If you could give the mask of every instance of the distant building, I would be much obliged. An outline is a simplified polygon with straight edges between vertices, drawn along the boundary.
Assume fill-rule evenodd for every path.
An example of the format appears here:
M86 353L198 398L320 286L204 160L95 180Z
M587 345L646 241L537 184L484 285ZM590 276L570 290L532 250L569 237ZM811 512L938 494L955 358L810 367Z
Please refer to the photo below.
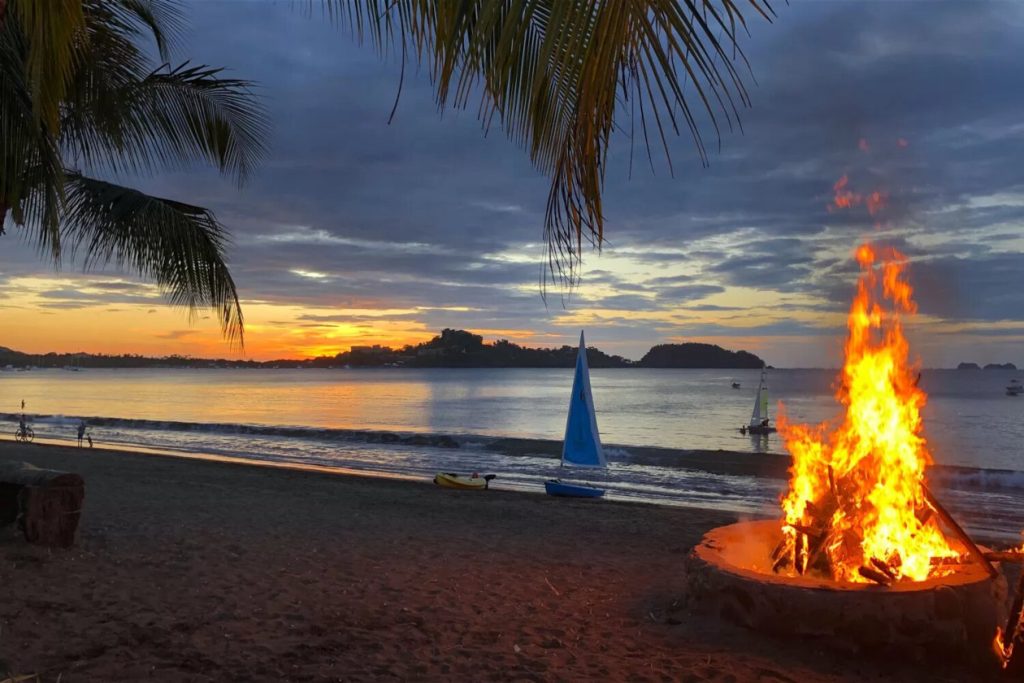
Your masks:
M378 344L379 345L367 346L353 346L349 349L352 353L365 354L370 354L370 355L386 353L391 351L389 347L384 347Z

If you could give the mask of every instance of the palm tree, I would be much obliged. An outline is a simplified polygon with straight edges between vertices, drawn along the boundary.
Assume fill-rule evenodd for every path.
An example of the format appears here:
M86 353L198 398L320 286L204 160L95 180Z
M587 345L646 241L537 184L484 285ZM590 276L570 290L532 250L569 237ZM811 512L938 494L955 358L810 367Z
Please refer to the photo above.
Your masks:
M169 60L183 22L176 4L165 0L0 0L0 235L7 214L59 265L66 256L81 258L87 268L112 262L154 280L171 300L193 314L202 307L213 307L226 337L242 343L243 319L236 288L225 260L226 230L207 209L150 195L109 181L122 174L184 167L203 159L242 185L263 155L267 121L247 81L224 78L219 69L185 63L172 67ZM146 55L154 50L163 63L156 64Z
M750 104L740 71L747 63L736 41L747 28L745 14L770 20L775 16L769 0L322 0L331 18L351 28L359 39L371 42L381 53L400 52L403 66L409 53L429 67L439 107L463 108L479 97L479 115L486 130L496 118L510 139L527 150L536 167L552 178L544 217L551 272L573 283L585 242L599 249L605 238L602 194L609 143L615 129L640 138L650 160L652 146L662 147L671 171L666 132L690 134L703 165L708 159L702 128L710 127L718 137L723 129L739 126L738 109Z

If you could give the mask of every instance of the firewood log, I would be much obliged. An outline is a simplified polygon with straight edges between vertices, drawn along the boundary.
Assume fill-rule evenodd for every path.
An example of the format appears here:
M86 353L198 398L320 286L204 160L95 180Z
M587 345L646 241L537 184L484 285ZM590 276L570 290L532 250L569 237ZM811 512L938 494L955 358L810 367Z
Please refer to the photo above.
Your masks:
M1017 551L985 551L981 554L989 561L992 562L1024 564L1024 553ZM964 555L953 557L934 557L930 559L932 566L949 565L956 565L971 564L974 560L971 556Z
M803 575L806 569L808 556L807 551L807 547L808 539L806 534L798 531L795 544L794 563L797 573Z
M926 485L922 484L922 490L928 503L943 522L964 545L968 551L986 570L992 578L998 577L998 572L980 549L933 495Z
M882 561L877 558L872 557L870 561L872 566L880 571L888 577L892 581L897 581L897 576L895 570L887 563Z
M784 534L782 550L779 553L777 558L773 561L772 570L774 573L778 573L793 563L793 556L794 542L793 537L789 534Z
M872 567L866 566L862 566L858 569L858 573L863 577L883 586L891 586L892 581L886 574Z
M1002 633L1003 646L1000 655L1003 660L1003 667L1008 668L1016 663L1019 667L1020 656L1018 646L1022 636L1021 629L1021 622L1024 615L1024 572L1021 572L1016 588L1014 599L1009 614L1006 626Z
M773 550L771 554L771 559L773 563L781 556L790 540L788 536L784 533L782 538Z

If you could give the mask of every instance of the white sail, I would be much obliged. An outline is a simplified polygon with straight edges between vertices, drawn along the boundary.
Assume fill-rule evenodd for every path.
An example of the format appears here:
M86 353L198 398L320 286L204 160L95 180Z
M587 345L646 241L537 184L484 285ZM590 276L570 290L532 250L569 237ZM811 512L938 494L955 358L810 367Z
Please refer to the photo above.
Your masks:
M761 377L750 422L750 426L760 426L763 420L768 418L768 399L765 372L763 369Z
M584 336L581 331L580 342L562 452L562 464L580 467L597 467L602 468L607 466L601 443L597 425L591 389Z

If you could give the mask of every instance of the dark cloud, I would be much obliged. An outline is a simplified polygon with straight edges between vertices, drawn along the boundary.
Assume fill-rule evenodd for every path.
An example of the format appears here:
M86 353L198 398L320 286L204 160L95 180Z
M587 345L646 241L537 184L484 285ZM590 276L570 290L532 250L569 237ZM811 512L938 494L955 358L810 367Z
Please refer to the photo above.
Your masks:
M698 285L684 285L659 289L658 296L659 301L668 304L677 304L689 301L703 299L713 294L722 293L726 289L719 285Z

